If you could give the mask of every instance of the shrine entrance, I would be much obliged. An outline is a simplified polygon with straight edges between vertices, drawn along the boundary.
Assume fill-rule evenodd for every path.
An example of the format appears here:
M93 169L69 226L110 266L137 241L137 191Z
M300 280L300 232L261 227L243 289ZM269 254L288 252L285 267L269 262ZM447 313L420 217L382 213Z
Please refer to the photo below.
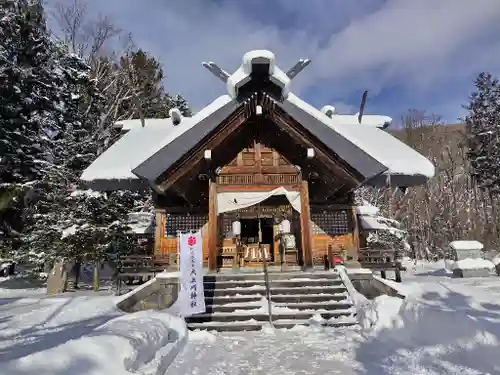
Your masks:
M221 213L219 217L220 226L219 235L221 239L218 254L222 259L218 262L219 267L262 267L264 260L270 264L278 266L283 260L282 248L284 236L282 224L285 220L287 224L286 237L300 237L300 214L296 211L286 195L270 196L256 204ZM240 194L230 196L238 202L243 201L247 194ZM293 264L298 264L298 249L294 240L292 248L296 254ZM294 204L298 202L291 200Z
M243 255L244 262L262 262L264 257L269 262L275 262L274 250L275 234L273 218L248 218L246 219L241 219L241 244L244 248ZM260 249L259 246L259 230L261 234Z

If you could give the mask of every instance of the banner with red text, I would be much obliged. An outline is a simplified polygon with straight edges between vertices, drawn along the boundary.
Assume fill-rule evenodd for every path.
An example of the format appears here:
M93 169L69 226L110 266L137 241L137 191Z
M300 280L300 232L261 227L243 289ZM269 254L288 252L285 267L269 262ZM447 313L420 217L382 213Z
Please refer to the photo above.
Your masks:
M203 278L204 274L203 265L202 240L201 231L194 233L181 234L179 238L180 244L179 250L180 252L180 275L182 312L183 316L190 316L194 314L203 313L206 311L205 304Z

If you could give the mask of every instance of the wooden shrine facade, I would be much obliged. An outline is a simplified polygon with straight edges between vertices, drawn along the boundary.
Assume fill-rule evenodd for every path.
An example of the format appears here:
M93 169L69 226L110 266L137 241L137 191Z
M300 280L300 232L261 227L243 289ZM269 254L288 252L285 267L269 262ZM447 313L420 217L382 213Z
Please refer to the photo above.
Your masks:
M155 203L157 208L155 242L155 252L163 254L178 252L177 236L179 232L202 231L204 260L209 269L227 266L232 267L234 263L224 261L224 252L238 244L232 230L232 224L236 219L242 223L242 232L239 244L244 246L240 266L261 266L263 255L271 263L280 264L284 255L279 251L281 238L278 228L281 221L287 219L291 224L290 233L295 237L297 255L287 260L287 264L294 263L307 268L322 262L330 246L334 252L346 254L348 258L356 259L359 246L359 234L352 192L361 183L355 172L331 150L318 139L309 134L293 119L270 102L266 105L260 96L256 96L225 119L173 165L165 166L165 172L155 180ZM255 205L221 213L218 198L225 193L246 194L268 192L281 188L299 197L294 208L284 195L273 196ZM266 249L265 254L254 251L258 241ZM262 113L256 113L257 106L263 108ZM263 238L257 238L257 226Z

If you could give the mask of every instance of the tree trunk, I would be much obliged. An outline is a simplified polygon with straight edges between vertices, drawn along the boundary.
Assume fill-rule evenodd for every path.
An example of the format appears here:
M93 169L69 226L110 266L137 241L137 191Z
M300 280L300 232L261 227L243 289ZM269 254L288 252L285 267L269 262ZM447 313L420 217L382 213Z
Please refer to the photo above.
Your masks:
M494 246L498 245L498 222L497 218L496 201L491 189L488 189L489 198L491 206L492 223L492 227Z
M98 291L100 287L100 262L96 260L94 263L93 276L93 289L94 291Z
M79 289L79 282L81 270L81 261L77 260L76 260L73 268L74 284L74 289Z

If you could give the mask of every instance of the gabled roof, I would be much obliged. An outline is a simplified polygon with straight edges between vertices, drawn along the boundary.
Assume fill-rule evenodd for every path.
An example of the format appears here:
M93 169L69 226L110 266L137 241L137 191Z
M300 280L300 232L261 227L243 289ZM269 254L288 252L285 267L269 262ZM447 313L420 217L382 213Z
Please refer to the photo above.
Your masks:
M322 142L361 175L365 178L367 184L378 186L385 186L389 180L393 186L410 186L424 183L434 175L434 166L430 161L402 142L385 131L374 127L361 124L345 123L343 116L328 116L289 92L289 80L280 86L281 79L286 75L274 64L274 55L267 52L259 57L255 53L246 55L242 65L245 69L246 74L242 75L242 67L230 77L218 77L226 81L229 95L222 96L192 117L183 118L180 124L174 125L169 119L159 120L145 120L145 127L128 124L131 130L94 161L82 174L81 179L85 186L98 190L110 190L127 188L151 183L194 147L223 121L244 105L242 101L247 98L238 96L247 93L246 86L250 85L251 89L259 88L259 82L252 82L257 76L252 74L252 66L258 65L259 76L262 80L262 70L269 76L266 82L272 82L273 90L282 87L281 95L272 94L277 106ZM261 87L264 91L270 84L263 82ZM261 64L267 64L263 70Z
M277 104L280 106L299 122L319 121L327 126L336 133L370 155L386 168L383 174L378 174L367 182L368 185L381 186L387 185L388 178L393 186L412 186L422 184L434 176L435 170L434 166L429 160L407 145L383 130L375 127L349 123L345 124L334 116L331 118L291 93L285 101Z
M193 147L211 132L225 119L231 115L241 104L225 96L218 99L208 107L206 107L191 119L189 123L182 126L178 126L154 148L150 150L150 156L136 166L132 171L135 175L152 183L171 165L178 161L181 158Z
M80 179L83 186L91 189L107 191L123 189L137 189L149 186L147 182L139 178L132 171L139 165L148 159L164 146L172 141L195 125L200 123L214 113L221 114L218 110L233 102L229 96L225 95L218 98L195 115L191 117L184 117L179 125L174 125L170 118L162 119L146 119L144 128L140 125L140 120L126 120L121 122L130 130L98 157L82 174Z
M135 168L132 172L140 177L153 183L168 169L175 164L188 152L196 147L207 135L215 130L221 123L226 118L238 109L243 108L244 104L240 104L236 101L232 101L225 107L191 127L188 131L184 132L175 138L175 142L164 142L163 147L153 155ZM358 147L341 135L334 131L324 123L308 115L302 111L296 111L299 116L295 119L310 133L329 147L344 161L355 170L362 181L371 179L387 170L388 168L362 149ZM305 119L300 115L306 115ZM277 105L282 106L278 101Z

